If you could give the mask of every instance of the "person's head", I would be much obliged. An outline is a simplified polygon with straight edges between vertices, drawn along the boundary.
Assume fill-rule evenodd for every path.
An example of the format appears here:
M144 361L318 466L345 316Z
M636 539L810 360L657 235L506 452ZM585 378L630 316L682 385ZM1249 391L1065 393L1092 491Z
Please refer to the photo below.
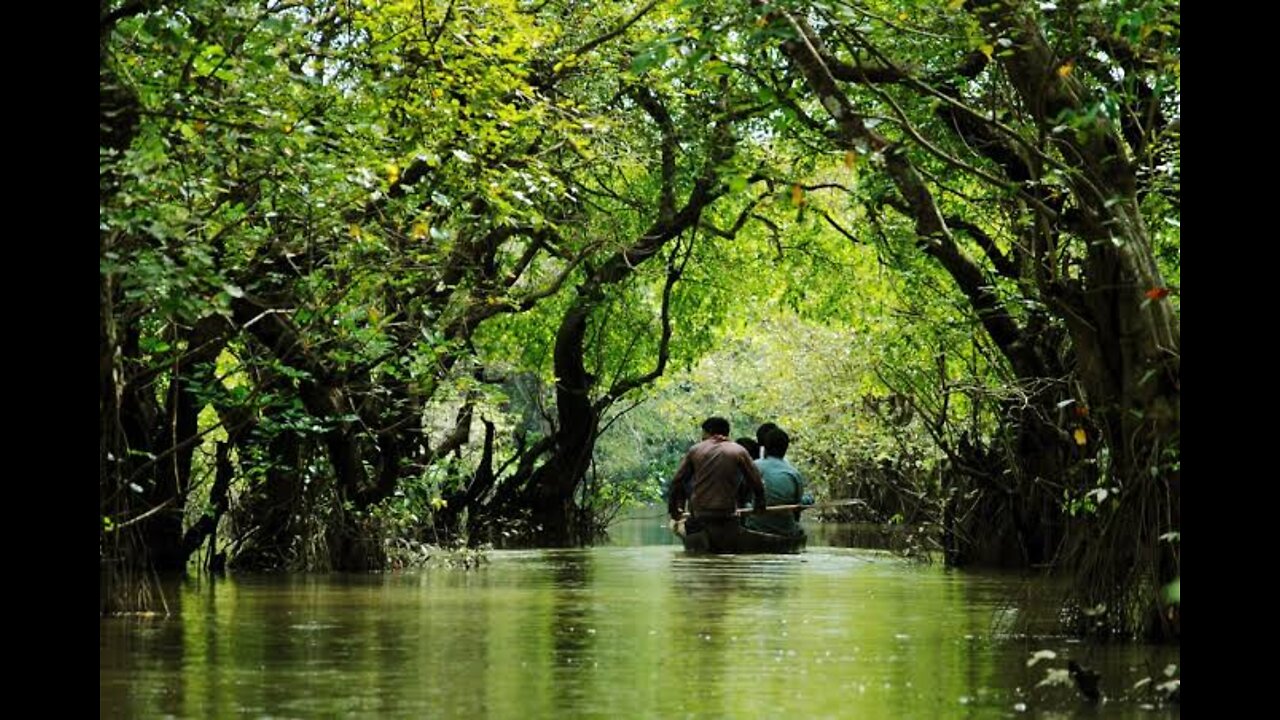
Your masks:
M756 433L756 440L762 447L765 443L765 438L769 432L778 428L778 425L772 422L766 422L758 427Z
M766 434L763 445L766 457L784 458L789 446L790 439L788 434L780 428L775 427Z
M706 418L702 425L702 429L705 436L717 435L728 436L730 432L730 422L725 418L717 416Z
M744 437L734 440L737 444L745 448L753 459L759 457L760 445L756 440L749 437Z

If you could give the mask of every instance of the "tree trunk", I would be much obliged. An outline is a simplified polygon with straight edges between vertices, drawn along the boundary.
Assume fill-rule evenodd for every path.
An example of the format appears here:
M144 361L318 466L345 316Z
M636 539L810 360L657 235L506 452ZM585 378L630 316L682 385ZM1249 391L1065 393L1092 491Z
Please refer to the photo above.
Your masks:
M592 381L584 366L584 341L589 315L600 298L580 296L565 314L558 330L554 353L558 426L555 436L555 448L551 457L535 471L530 481L532 520L539 543L546 546L562 547L590 540L574 521L573 493L586 474L593 453L599 418L591 397Z
M220 315L201 319L194 327L184 330L173 344L183 352L171 367L167 402L164 412L157 416L152 445L156 459L147 474L152 477L144 497L151 508L164 508L149 516L142 524L140 530L155 570L162 573L184 572L189 554L184 543L184 518L191 481L192 462L198 443L198 418L201 407L196 390L214 383L213 363L224 344L225 321Z

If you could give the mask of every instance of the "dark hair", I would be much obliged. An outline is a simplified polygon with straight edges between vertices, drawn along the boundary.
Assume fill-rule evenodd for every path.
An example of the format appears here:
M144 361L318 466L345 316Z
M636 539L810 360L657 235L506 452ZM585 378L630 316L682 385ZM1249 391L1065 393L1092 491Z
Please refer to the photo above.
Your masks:
M753 459L758 457L760 446L757 441L749 437L743 437L735 440L735 442L746 449Z
M778 425L772 422L766 422L758 427L756 431L756 436L757 442L761 445L765 445L765 439L768 433L773 430L778 428Z
M789 446L790 439L788 434L780 428L775 427L766 434L763 444L767 457L772 457L783 458L785 455Z
M730 432L730 424L728 420L722 417L714 416L705 420L702 424L702 430L707 434L728 436Z

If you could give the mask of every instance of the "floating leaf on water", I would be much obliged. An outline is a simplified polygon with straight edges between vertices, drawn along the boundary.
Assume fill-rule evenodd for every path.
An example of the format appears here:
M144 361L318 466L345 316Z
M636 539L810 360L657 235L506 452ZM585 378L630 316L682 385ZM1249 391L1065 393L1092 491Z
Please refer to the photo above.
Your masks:
M1037 683L1037 687L1060 685L1069 687L1072 683L1068 669L1049 669L1044 679Z
M1032 657L1027 662L1027 667L1031 667L1041 660L1052 660L1057 657L1056 652L1049 650L1039 650L1032 654Z

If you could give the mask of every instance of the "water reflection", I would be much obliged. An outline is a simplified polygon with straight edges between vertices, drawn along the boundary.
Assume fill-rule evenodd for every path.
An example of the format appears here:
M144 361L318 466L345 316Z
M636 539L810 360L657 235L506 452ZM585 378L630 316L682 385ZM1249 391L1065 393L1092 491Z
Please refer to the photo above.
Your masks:
M101 622L100 698L103 717L487 717L500 718L739 717L1046 717L1087 712L1068 687L1036 688L1048 665L1026 666L1031 653L1045 648L1100 670L1110 702L1080 717L1177 717L1176 709L1144 710L1134 683L1179 661L1177 648L1080 645L1027 618L1045 614L1026 580L1017 576L962 573L900 561L888 553L818 546L798 556L691 557L673 545L622 545L583 550L498 552L480 571L441 570L358 576L236 576L214 583L189 583L173 590L181 614L169 620L112 619Z
M557 709L569 711L589 702L586 683L577 682L578 677L598 664L593 652L597 630L594 626L592 599L590 591L591 565L589 555L576 553L559 556L551 572L552 622L552 653L551 660L554 695L553 702Z

